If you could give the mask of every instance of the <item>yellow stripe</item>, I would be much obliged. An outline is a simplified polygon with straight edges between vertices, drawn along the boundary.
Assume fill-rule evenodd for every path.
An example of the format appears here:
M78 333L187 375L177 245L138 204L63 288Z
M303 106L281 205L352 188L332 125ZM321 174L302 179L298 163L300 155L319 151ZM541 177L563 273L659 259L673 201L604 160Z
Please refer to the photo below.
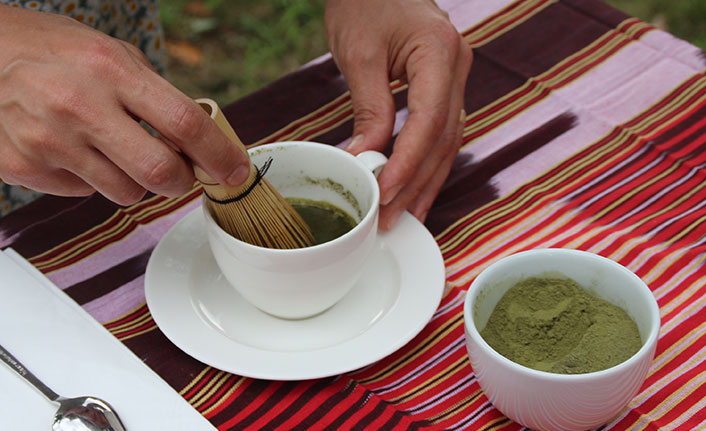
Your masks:
M604 156L617 149L616 154L602 164L607 165L618 159L633 150L635 143L629 146L625 144L629 135L621 131L617 137L595 149L580 160L570 165L555 175L529 188L521 194L512 199L515 192L508 193L506 197L502 198L503 205L479 218L474 216L488 207L496 204L498 200L490 202L465 216L441 233L438 238L442 237L452 230L459 224L470 219L474 220L453 236L440 244L441 251L445 253L458 246L472 231L484 230L483 227L508 214L515 212L521 207L527 205L527 209L523 213L534 211L540 204L535 197L556 187L563 185L556 194L570 186L583 180L595 172L587 172L569 184L567 179ZM446 258L449 260L459 255L463 255L465 251L474 246L485 238L494 236L491 230L483 233L471 243ZM515 215L512 219L523 218L519 215ZM503 225L511 225L506 221ZM501 229L496 226L495 230ZM524 187L524 184L518 187ZM563 161L556 165L560 165Z
M616 232L621 234L628 233L642 226L676 208L691 198L695 194L703 189L706 185L706 184L700 184L690 190L685 194L681 195L678 199L672 202L656 211L646 214L642 219L638 220L632 225ZM628 240L615 251L614 255L618 260L621 259L636 247L640 241L644 242L645 240L639 236ZM608 228L606 227L600 227L601 233ZM646 259L652 256L645 256Z
M698 313L704 307L706 307L706 296L702 296L697 300L685 307L683 311L678 315L682 316ZM683 322L678 318L680 316L675 316L675 317L663 324L661 329L662 333L666 333L672 330L677 326ZM703 282L706 278L706 276L704 276L697 281Z
M358 381L362 384L369 384L383 379L393 374L398 370L433 348L434 347L427 347L409 355L401 358L397 361L389 365L375 374L363 380ZM448 321L456 321L445 329L446 324L438 328L426 338L417 344L421 346L428 343L435 344L444 338L450 333L463 325L462 310L460 310L454 315L450 314Z
M553 92L550 88L557 85L562 81L600 58L620 44L627 40L632 41L619 32L611 30L581 50L559 62L553 67L535 77L530 78L520 87L499 98L468 116L472 122L467 129L464 129L464 137L471 135L505 117L527 102L541 95L544 91ZM484 113L492 110L527 90L528 88L532 88L527 94L498 110L492 114L481 119L474 119ZM582 76L604 62L603 61L582 72ZM515 117L511 116L495 126L493 130ZM610 56L615 55L621 50L630 45L628 43ZM462 148L466 147L474 142L473 140L465 144ZM585 55L587 56L575 62L573 61ZM605 45L597 49L596 47L604 43ZM565 65L573 63L564 70ZM548 96L544 96L539 100L543 100ZM561 70L557 75L552 75Z
M627 428L626 431L631 430L638 431L643 430L649 426L654 425L651 423L658 420L670 412L670 407L678 404L695 391L700 388L706 376L706 371L703 371L691 379L677 390L673 391L666 397L654 408L648 413L640 415L640 418L646 418L645 422L641 420Z
M636 18L629 18L621 23L618 28L627 35L632 38L640 39L635 37L637 33L645 29L650 30L656 29L651 25L647 24L647 23ZM624 27L631 22L635 22L635 24L626 29L622 27Z
M690 260L688 264L674 274L669 280L653 291L654 296L661 297L663 293L670 291L700 269L704 262L704 255L699 255ZM686 255L687 249L680 249L678 255L680 257L672 258L677 252L670 253L670 256L666 256L662 260L664 268L660 268L660 264L654 266L661 269L653 277L642 276L643 281L649 285L662 275L670 264L679 260ZM656 251L656 246L648 250L645 257L645 260L653 255Z
M466 355L464 355L439 372L435 373L435 377L431 380L426 380L421 384L409 389L404 393L389 400L390 403L400 404L408 401L411 399L421 395L438 386L442 383L447 381L450 377L467 363L468 359ZM440 376L445 376L442 378L437 378Z
M662 179L670 175L679 168L679 164L673 164L659 173L658 175L649 177L645 182L635 185L628 192L624 193L618 198L612 201L611 203L604 207L598 212L592 215L589 219L589 223L596 223L601 219L629 200L639 193L648 188Z
M202 412L203 415L208 415L212 411L216 409L226 400L242 385L245 380L243 377L240 377L237 382L233 386L233 387L224 393L224 395L210 407Z
M228 373L222 372L210 381L194 398L192 402L193 407L198 409L202 405L206 402L224 385L227 380L234 375Z
M307 138L312 139L336 127L352 118L352 104L350 100L350 93L346 92L325 105L285 126L279 130L255 142L253 146L259 145L276 140L280 141L297 139L305 133L327 122L345 110L349 110L349 115L331 127ZM486 34L493 32L497 28L539 3L540 1L527 2L516 11L510 14L499 15L495 20L465 36L466 40L476 39ZM531 13L491 37L470 46L475 47L482 46L503 35L543 10L557 1L547 3ZM338 103L342 105L334 110L320 117L321 113L328 110L330 106ZM393 94L406 90L408 86L404 85L393 89ZM289 133L281 135L282 131L292 127L294 125L298 125ZM390 83L391 88L398 84L399 79Z
M484 424L480 431L486 430L487 431L491 431L499 429L505 427L510 421L509 419L503 416L491 420Z
M455 404L441 412L440 412L433 416L428 418L429 421L433 423L438 423L443 421L452 416L459 411L463 411L469 406L478 400L484 394L481 390L477 390Z
M471 47L476 48L487 44L505 34L536 15L548 7L558 2L554 0L547 2L525 16L520 18L509 26L501 30L497 31L498 28L510 22L541 2L542 1L529 1L525 2L514 10L509 13L503 13L486 25L475 30L463 36L469 42ZM484 39L480 42L473 42L475 41L495 31L497 32L493 35Z
M124 342L125 341L138 336L145 334L154 330L158 328L157 327L156 324L146 328L146 329L129 335L123 336L116 336L119 340Z
M559 173L528 189L521 195L511 200L512 193L505 198L505 204L470 224L456 234L458 238L453 241L449 240L442 245L442 250L447 251L447 243L454 246L464 240L474 231L481 231L481 234L445 260L449 261L457 256L464 256L459 261L446 267L449 274L467 266L469 262L480 259L490 253L490 249L494 249L503 243L508 242L512 239L516 231L533 227L544 217L547 212L560 208L562 202L550 203L556 200L553 196L560 195L565 189L583 181L594 173L593 171L585 173L570 183L567 179L618 147L619 151L603 164L609 164L633 150L634 145L624 145L623 139L617 139L597 149ZM511 220L506 221L490 230L486 230L482 227L510 213L515 213ZM556 188L552 194L540 200L537 196ZM561 218L553 223L560 223L565 220ZM536 240L537 235L527 240ZM463 281L452 281L457 285ZM519 211L522 206L526 206L525 210ZM494 205L493 201L486 205ZM506 227L513 226L512 230ZM483 207L476 210L482 211ZM545 201L551 202L546 205ZM472 212L469 216L474 217Z
M178 393L183 397L185 397L185 394L189 391L213 368L209 366L206 366L193 380L182 389Z
M316 118L309 122L304 122L293 130L284 135L279 135L281 131L291 127L292 123L279 131L272 134L256 142L251 146L256 146L276 140L278 141L299 140L306 134L311 131L330 121L337 116L345 114L344 116L324 129L322 129L311 135L306 137L307 140L312 140L338 127L353 118L353 110L349 91L340 96L334 100L338 100L342 97L346 97L349 99L334 110L321 117ZM407 89L409 85L404 85L392 89L392 94L394 95ZM316 115L314 113L318 112L330 106L332 102L302 118L309 118ZM397 85L400 81L394 81L390 83L391 87Z
M215 374L207 380L202 388L189 399L189 401L192 406L196 405L200 403L204 393L208 392L210 388L224 376L229 376L225 371L217 370Z
M698 355L692 356L686 361L637 394L631 401L628 408L638 412L640 405L663 389L667 385L684 373L687 369L692 369L706 358L706 351ZM648 373L648 378L656 373L667 365L686 349L691 346L689 340L695 334L701 334L706 327L706 321L698 327L692 330L678 341L674 343L653 361L653 366ZM643 418L653 418L655 409L639 417ZM675 394L678 391L672 391L671 395Z
M176 199L165 199L164 202L154 206L148 206L134 215L129 214L129 210L119 209L108 219L104 222L86 231L82 234L86 239L77 243L72 247L51 259L42 260L42 258L57 249L64 246L66 242L48 250L45 252L31 258L32 263L41 270L52 266L61 264L82 253L96 244L118 235L130 224L134 222L140 225L144 225L143 221L155 213L186 200L188 196L184 196ZM117 219L121 219L116 225L109 229L94 236L90 236L92 232L96 232ZM145 204L160 197L154 197L135 205ZM72 239L67 242L75 241Z
M619 145L623 145L628 136L627 132L623 132L611 143L607 143L580 161L568 168L560 174L528 190L521 196L508 202L503 206L471 223L453 237L441 244L442 253L456 247L473 231L515 210L527 202L535 201L534 197L556 184L565 183L560 191L581 181L592 173L587 173L570 184L566 183L566 178L596 160L604 154L609 152ZM660 110L661 115L652 115L648 118L655 121L668 115L673 111L683 109L677 105L682 98L674 101ZM447 256L447 261L463 253L487 237L492 237L495 231L488 231L451 256ZM458 225L468 219L474 217L475 213L482 211L486 207L481 207L445 230L436 238L441 238ZM638 133L649 127L650 123L643 121L631 129ZM602 162L604 166L610 164L615 158L620 157L633 147L626 148L609 160ZM536 202L522 213L532 211L540 204ZM524 219L524 214L516 214L514 218ZM493 205L497 201L493 201L486 205ZM512 225L509 221L503 225ZM502 225L493 229L502 229ZM460 266L464 262L459 262L456 266ZM453 272L453 268L448 268L449 272ZM473 257L469 256L465 261ZM633 146L639 144L634 142ZM509 193L508 197L513 195Z
M125 332L136 328L150 321L152 321L152 317L150 313L146 311L143 315L136 319L125 323L121 325L110 328L110 333L117 334L121 332Z
M118 209L115 213L104 222L93 227L81 234L89 238L88 242L95 243L95 238L101 238L105 237L105 233L103 233L98 237L91 236L91 232L95 232L112 223L115 219L119 218L126 217L126 209ZM50 249L31 258L32 262L39 268L50 266L63 259L63 255L45 261L41 260L47 255L51 253L55 250L63 246L63 243ZM77 248L82 246L83 243L79 243L65 253L69 253ZM159 199L155 196L146 200L146 202L150 202ZM74 240L72 239L66 242ZM120 222L124 223L125 221Z
M706 328L706 322L702 322L699 326L694 328L677 340L654 358L652 366L648 373L648 378L657 373L688 348L692 346L693 339L703 337L703 332ZM675 373L680 373L680 369L688 366L689 361L686 361L671 372L667 374L660 379L668 382L673 380L676 376L671 375ZM642 393L635 398L636 403L641 403L652 394ZM646 389L656 392L660 387L657 382ZM670 332L662 328L660 332L663 334ZM688 360L694 360L693 357Z
M147 303L143 302L141 304L135 307L131 310L122 314L115 318L105 322L103 325L109 325L117 321L121 320L125 318L129 315L134 314L141 308L145 306L146 304Z
M649 116L641 123L643 126L638 125L632 129L636 131L644 130L651 124L651 120L668 115L667 109L678 103L700 88L700 85L694 85L691 90L686 92L687 94L672 101L669 105L665 107L657 113ZM463 240L466 235L457 235L455 241L451 239L448 240L441 245L442 251L446 251L454 247ZM444 236L449 231L455 228L457 225L470 217L472 217L474 213L470 213L468 217L463 218L440 234L439 237ZM570 172L566 172L562 177L557 177L557 180L563 180ZM526 201L519 201L512 207L518 207ZM503 214L499 214L494 217L494 219L507 213L509 211L505 211ZM618 136L623 140L627 139L626 133L624 136ZM481 220L473 224L475 225L480 224ZM473 245L469 245L466 249L460 251L462 252ZM578 165L581 167L588 163L584 162L583 165ZM481 208L476 211L477 213L483 209ZM693 102L692 106L699 102ZM611 149L616 145L613 145L609 148ZM572 169L572 173L576 169ZM596 157L591 158L595 159Z
M693 416L697 413L701 412L706 406L706 398L701 398L699 402L696 403L691 407L674 420L667 426L660 426L661 431L667 431L672 430L680 426L687 421ZM703 425L703 422L700 423Z

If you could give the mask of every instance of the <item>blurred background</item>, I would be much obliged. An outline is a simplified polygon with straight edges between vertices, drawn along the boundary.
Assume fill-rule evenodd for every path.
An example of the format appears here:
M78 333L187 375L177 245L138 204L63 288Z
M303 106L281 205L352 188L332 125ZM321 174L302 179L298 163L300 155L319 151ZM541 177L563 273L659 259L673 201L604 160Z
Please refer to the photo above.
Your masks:
M167 41L168 65L167 79L191 97L211 97L222 105L248 94L326 52L327 48L323 24L324 0L170 0L159 3ZM603 0L607 3L692 43L706 50L706 0Z

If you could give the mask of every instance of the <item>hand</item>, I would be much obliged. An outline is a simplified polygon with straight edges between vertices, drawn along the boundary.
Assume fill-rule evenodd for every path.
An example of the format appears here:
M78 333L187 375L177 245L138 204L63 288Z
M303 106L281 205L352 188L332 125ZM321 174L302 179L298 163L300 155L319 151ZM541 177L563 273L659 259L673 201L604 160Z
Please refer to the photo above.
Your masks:
M447 177L461 143L463 127L461 121L466 80L472 63L472 51L450 22L446 13L429 0L328 0L325 17L330 49L350 88L354 115L353 139L347 150L355 154L370 149L381 151L386 147L393 132L395 109L389 85L390 80L401 79L408 83L408 119L395 140L391 157L378 178L381 191L380 227L390 230L406 208L422 222Z
M67 196L82 196L98 191L119 204L127 205L137 202L147 190L167 196L180 196L192 187L194 178L190 160L201 167L215 179L229 185L239 185L247 178L248 168L247 156L230 142L209 117L195 102L172 86L155 72L142 52L134 47L66 17L0 5L0 159L0 178L10 184L20 184L38 191ZM165 141L155 138L141 126L139 120L144 120L164 137Z

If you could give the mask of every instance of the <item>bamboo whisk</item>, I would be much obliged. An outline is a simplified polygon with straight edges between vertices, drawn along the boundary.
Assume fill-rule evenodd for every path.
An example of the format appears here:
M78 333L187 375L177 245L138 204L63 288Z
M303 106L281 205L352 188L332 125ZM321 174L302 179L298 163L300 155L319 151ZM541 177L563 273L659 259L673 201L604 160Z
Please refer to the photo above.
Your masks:
M203 186L206 202L215 220L226 232L243 241L256 245L269 248L288 249L306 247L314 244L314 238L308 226L296 211L262 175L263 168L259 171L257 167L251 163L249 178L239 187L230 187L221 185L197 166L194 166L195 176ZM247 155L247 150L230 125L215 101L208 99L197 99L196 101L214 120L222 131Z

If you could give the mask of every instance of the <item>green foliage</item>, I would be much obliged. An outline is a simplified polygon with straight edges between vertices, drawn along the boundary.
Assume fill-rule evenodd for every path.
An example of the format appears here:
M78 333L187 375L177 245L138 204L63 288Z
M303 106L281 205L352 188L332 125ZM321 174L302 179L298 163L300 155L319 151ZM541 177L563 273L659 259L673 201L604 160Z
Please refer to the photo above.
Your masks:
M306 62L325 53L327 49L323 21L324 0L241 0L237 1L215 0L205 0L205 4L212 12L207 16L193 16L186 14L188 0L175 0L161 4L161 15L168 40L188 41L203 52L204 59L200 67L188 66L174 62L170 63L167 78L183 91L193 97L212 97L221 104L243 96L296 69Z

